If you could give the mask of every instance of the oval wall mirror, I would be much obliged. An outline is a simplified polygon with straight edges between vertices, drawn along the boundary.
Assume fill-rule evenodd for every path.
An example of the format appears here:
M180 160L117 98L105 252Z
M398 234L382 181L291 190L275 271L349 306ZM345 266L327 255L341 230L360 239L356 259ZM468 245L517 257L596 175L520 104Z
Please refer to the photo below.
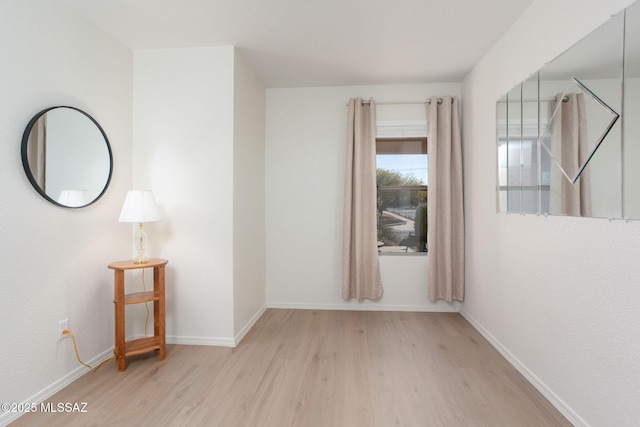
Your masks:
M21 147L22 163L28 179L39 194L55 205L71 208L81 208L96 202L105 192L110 182L113 168L113 159L110 144L104 131L98 123L87 113L74 107L56 106L41 111L30 120L24 132Z

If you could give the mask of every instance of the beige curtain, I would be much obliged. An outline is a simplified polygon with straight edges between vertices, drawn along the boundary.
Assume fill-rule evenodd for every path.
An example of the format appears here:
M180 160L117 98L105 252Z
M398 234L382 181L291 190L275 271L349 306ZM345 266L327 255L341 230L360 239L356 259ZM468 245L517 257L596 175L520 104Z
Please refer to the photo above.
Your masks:
M572 178L579 168L588 157L588 148L586 114L586 107L583 93L564 94L566 101L560 101L560 105L553 118L552 146L556 160ZM588 167L584 169L579 179L573 185L554 164L551 169L550 194L550 212L555 215L582 216L591 216L591 197L590 174ZM555 111L557 100L562 99L564 95L558 95L552 105L551 111Z
M27 152L28 161L32 175L41 189L46 192L46 118L46 114L44 114L35 122L28 137Z
M342 297L348 301L352 298L378 300L382 295L382 286L379 269L377 245L376 163L375 118L375 104L372 98L366 104L359 98L349 100L347 147L343 223L343 254Z
M428 139L428 231L427 241L428 247L428 297L433 301L440 299L450 302L454 300L464 301L464 225L463 202L462 159L459 108L457 97L444 96L440 98L432 97L427 107Z

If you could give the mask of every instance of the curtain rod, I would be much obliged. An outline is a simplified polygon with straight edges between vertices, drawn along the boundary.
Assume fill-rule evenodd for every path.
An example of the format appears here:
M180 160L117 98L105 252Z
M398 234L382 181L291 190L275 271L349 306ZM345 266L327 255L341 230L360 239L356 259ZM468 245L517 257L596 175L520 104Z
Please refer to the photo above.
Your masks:
M418 101L394 101L380 102L376 101L375 104L378 105L398 105L421 104L429 104L431 103L430 99L426 99L428 100ZM366 100L362 100L360 104L370 104L370 101ZM438 98L438 104L442 104L442 98ZM453 102L453 97L451 100L452 104ZM348 106L349 104L350 103L345 104Z
M535 99L531 99L515 100L511 102L529 102L531 103L541 101L548 102L557 100L556 99L556 97L546 97L548 98ZM565 95L562 99L562 102L568 102L569 98ZM508 101L504 100L499 100L498 102L502 103L506 103Z
M427 100L419 101L399 101L377 102L376 100L376 105L395 105L416 104L430 104L432 100L428 99ZM362 104L368 104L371 102L366 100L362 100ZM442 98L438 98L438 104L442 104ZM453 97L451 100L452 104L453 102Z

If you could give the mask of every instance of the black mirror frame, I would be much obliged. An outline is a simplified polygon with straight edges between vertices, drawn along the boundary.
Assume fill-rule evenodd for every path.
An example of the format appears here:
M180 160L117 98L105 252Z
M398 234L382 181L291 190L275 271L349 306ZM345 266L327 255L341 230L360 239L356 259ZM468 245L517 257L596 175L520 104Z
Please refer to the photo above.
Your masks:
M69 106L53 106L45 109L36 114L28 123L23 134L21 145L21 157L24 170L30 182L36 191L46 200L53 204L64 208L75 209L86 207L91 205L100 199L104 194L108 188L112 177L113 169L113 156L111 146L107 136L100 124L89 114L77 108ZM40 187L32 173L28 162L27 147L31 131L38 119L48 112L59 108L66 108L77 111L85 116L97 127L104 139L107 149L109 157L109 173L103 189L94 199L85 205L77 206L68 206L62 204L48 196L44 190Z

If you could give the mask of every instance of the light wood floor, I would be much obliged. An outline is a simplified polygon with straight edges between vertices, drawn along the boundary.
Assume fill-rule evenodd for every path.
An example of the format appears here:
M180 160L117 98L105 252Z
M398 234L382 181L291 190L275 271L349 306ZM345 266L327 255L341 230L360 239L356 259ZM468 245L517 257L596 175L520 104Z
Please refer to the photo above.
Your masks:
M168 346L166 360L160 363L153 353L128 359L127 371L118 372L115 362L107 363L95 373L87 374L51 398L50 402L87 402L87 413L73 414L58 413L28 414L15 421L11 426L89 426L108 425L129 426L154 425L187 426L343 426L347 427L370 426L561 426L572 425L490 345L460 314L451 313L360 312L287 310L268 309L237 348L175 345Z

